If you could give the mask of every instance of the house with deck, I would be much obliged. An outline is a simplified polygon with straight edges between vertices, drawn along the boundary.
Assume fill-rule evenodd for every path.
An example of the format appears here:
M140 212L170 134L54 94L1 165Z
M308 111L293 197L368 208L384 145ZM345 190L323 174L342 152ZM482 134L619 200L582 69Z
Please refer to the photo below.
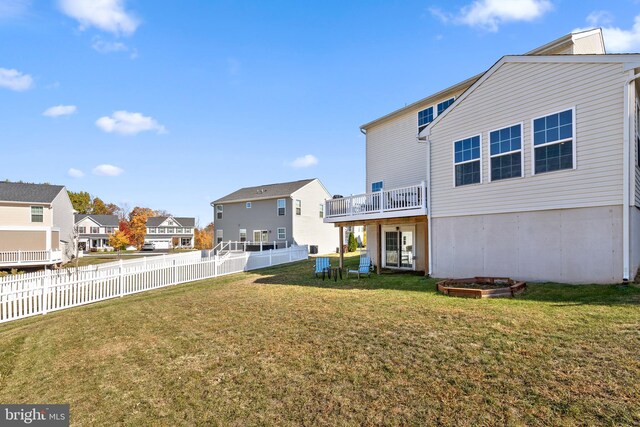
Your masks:
M82 214L75 214L75 222L78 232L78 241L79 249L85 251L98 250L112 250L113 248L109 246L109 238L113 233L119 229L119 219L117 215L104 215Z
M640 264L640 106L637 80L640 75L640 54L607 54L600 29L566 35L526 54L503 56L487 71L361 126L366 136L366 194L327 201L325 222L341 227L356 224L368 226L368 250L378 268L417 270L439 277L504 276L527 280L578 283L606 283L632 280Z
M188 217L158 216L148 218L146 223L147 231L145 238L145 243L153 243L156 249L169 249L173 248L186 249L191 249L194 247L195 225L195 218Z
M242 243L231 248L253 248L260 247L281 248L293 245L310 245L310 253L324 253L335 252L340 240L333 231L333 226L324 222L325 201L332 197L318 178L290 182L261 185L243 188L218 199L211 203L214 210L215 238L214 244L225 242Z
M74 253L73 243L74 210L65 187L60 185L0 182L0 269L44 266L63 263Z

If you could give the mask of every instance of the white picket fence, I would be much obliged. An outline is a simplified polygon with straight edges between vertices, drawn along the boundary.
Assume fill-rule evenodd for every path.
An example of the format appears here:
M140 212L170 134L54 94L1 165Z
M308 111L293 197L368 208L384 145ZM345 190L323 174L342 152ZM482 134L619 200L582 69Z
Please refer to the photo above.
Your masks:
M308 246L293 246L289 248L258 252L228 253L222 256L203 257L200 252L146 258L92 266L14 275L0 278L0 323L113 298L177 284L210 278L308 259Z

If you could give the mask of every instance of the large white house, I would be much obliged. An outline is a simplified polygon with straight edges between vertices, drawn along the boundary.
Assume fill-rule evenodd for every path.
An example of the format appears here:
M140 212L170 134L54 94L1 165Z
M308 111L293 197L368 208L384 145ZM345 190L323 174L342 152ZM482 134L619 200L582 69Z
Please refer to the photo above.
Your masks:
M508 276L520 279L577 283L617 282L633 278L640 263L640 110L636 80L640 69L640 54L606 54L600 29L567 35L524 55L504 56L487 71L362 126L366 136L366 194L327 201L325 221L340 226L367 225L369 251L377 267L420 270L437 277Z

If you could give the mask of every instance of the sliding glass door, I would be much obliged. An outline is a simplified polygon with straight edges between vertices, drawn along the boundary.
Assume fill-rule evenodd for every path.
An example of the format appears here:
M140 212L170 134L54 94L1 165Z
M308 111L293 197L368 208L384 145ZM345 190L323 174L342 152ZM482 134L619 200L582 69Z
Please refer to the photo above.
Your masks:
M414 251L415 229L412 227L396 227L393 229L387 229L383 231L383 237L384 267L391 268L415 269L414 260Z

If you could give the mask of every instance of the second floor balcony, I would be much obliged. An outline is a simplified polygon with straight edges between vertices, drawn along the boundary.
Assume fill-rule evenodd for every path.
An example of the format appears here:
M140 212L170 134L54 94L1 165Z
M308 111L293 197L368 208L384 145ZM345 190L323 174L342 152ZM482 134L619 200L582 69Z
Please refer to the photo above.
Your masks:
M421 184L405 187L355 195L327 200L325 204L325 223L330 223L371 219L417 216L427 214L426 191L426 186L423 181Z

